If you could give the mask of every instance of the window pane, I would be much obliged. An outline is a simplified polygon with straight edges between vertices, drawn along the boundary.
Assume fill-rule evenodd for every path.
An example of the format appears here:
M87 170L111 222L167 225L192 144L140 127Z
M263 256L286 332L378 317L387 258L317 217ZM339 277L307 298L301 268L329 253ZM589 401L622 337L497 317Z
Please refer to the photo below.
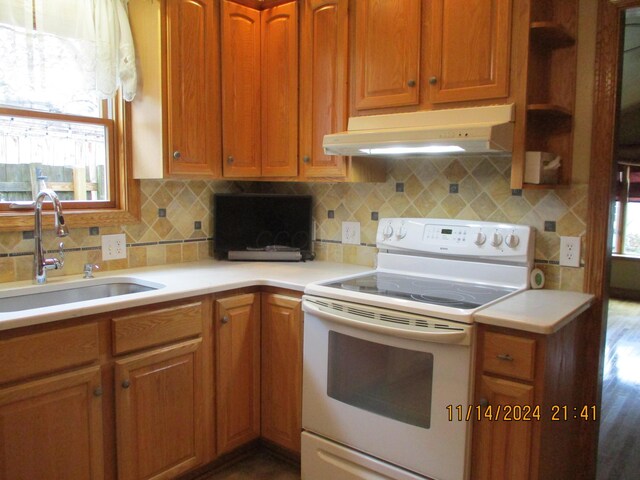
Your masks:
M329 331L328 396L358 408L409 424L430 429L430 421L433 375L433 354L379 344L331 331Z
M625 232L623 252L626 254L636 255L640 255L640 203L635 202L631 202L626 205L625 226Z
M0 115L0 200L5 201L32 200L34 191L38 189L37 175L39 171L45 176L47 185L58 193L61 200L109 201L107 157L107 130L104 126L52 120Z

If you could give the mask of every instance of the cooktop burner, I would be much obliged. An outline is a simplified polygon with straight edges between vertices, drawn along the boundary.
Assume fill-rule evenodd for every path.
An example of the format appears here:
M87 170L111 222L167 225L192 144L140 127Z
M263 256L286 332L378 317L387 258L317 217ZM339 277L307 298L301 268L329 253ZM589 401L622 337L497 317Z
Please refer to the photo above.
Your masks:
M329 287L394 298L414 301L422 303L464 309L473 309L493 301L517 290L518 288L481 285L477 284L430 278L408 276L382 272L378 272L326 284Z

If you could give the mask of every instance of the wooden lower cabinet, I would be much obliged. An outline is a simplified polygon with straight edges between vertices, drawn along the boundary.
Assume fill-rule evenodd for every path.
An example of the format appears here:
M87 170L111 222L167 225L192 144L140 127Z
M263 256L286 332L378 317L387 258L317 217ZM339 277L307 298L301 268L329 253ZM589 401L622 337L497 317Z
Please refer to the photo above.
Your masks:
M597 419L580 417L581 412L591 412L581 370L585 352L586 341L584 323L590 319L588 310L554 333L543 335L478 324L476 361L475 402L474 416L471 478L475 480L530 480L582 478L579 474L584 462L584 453L581 448L580 435L582 425Z
M302 314L300 298L280 294L262 293L261 326L262 330L261 353L261 431L262 437L293 452L300 453L301 415L302 351Z
M476 473L473 478L482 479L508 480L513 479L528 479L530 464L530 455L533 424L529 421L490 421L486 418L478 421L474 429L474 440L478 446L478 450L474 465ZM532 405L534 400L533 386L508 380L483 375L478 391L482 402L486 401L489 405L514 406L518 408L524 405Z
M118 463L118 476L119 480L169 478L202 464L204 458L204 445L205 435L202 363L202 339L198 338L124 358L116 362L115 375L116 420Z
M214 317L216 337L216 374L215 383L216 393L217 453L221 455L260 437L260 293L247 293L217 299L215 303L215 313Z
M104 477L102 414L102 392L100 366L93 366L66 373L58 374L0 389L0 480L24 479L75 480L85 479L100 480Z

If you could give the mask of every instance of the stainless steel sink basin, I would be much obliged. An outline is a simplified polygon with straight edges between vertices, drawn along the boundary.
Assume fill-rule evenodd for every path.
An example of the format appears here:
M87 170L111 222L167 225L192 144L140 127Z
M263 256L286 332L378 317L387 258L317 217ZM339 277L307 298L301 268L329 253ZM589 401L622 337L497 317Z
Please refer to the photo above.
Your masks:
M130 277L96 279L65 283L57 285L48 285L23 288L0 293L0 312L13 312L99 299L156 290L165 286L161 284Z

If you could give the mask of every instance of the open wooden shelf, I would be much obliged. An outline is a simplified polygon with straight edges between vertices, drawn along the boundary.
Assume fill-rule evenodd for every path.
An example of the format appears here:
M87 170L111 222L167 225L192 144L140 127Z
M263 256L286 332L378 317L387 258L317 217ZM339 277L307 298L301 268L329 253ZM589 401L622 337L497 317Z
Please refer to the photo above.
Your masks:
M575 38L565 27L560 24L550 21L531 22L531 42L547 48L561 48L571 46L575 44Z
M528 113L535 115L544 115L552 117L561 118L568 118L572 117L572 112L568 108L555 104L540 103L536 104L531 104L527 105L527 109Z

